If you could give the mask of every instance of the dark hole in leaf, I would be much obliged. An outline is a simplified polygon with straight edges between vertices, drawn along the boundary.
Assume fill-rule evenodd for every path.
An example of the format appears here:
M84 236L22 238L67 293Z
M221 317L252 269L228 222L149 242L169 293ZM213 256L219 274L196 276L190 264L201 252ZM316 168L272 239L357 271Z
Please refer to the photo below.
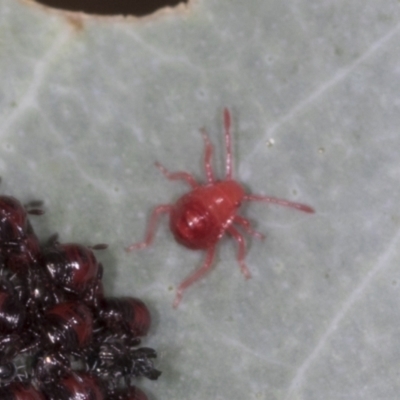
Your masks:
M84 12L88 14L107 15L124 15L143 16L151 14L164 7L173 7L181 3L187 3L189 0L40 0L36 0L42 4L51 7L71 11Z

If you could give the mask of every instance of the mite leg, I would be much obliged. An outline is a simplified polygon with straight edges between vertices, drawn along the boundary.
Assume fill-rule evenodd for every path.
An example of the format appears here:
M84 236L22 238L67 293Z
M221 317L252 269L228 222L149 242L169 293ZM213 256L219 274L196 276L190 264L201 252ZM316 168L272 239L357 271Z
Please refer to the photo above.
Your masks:
M213 150L213 148L208 135L205 129L201 129L201 134L202 134L205 146L204 163L204 165L206 176L208 183L214 183L215 179L211 161Z
M155 165L163 174L167 179L172 180L181 180L185 181L188 185L192 187L192 189L198 187L198 184L192 175L186 172L181 171L172 173L168 171L165 167L158 162L156 162Z
M46 212L40 208L43 207L43 201L39 200L34 200L24 204L24 207L27 213L31 215L42 215Z
M241 270L246 279L248 279L252 276L246 265L244 261L246 253L245 241L242 235L231 225L227 230L227 231L236 241L238 245L237 261L238 261Z
M100 243L92 246L88 246L88 248L95 250L103 250L108 248L108 244L102 243Z
M233 161L232 152L232 148L231 131L230 133L231 125L231 116L229 111L226 107L224 110L224 124L225 136L226 158L226 179L231 181L232 177L232 167Z
M234 218L233 222L238 224L242 226L248 234L259 239L259 240L263 240L265 239L265 235L259 232L254 230L251 226L251 224L249 220L245 218L238 215L237 214Z
M144 241L130 245L127 249L125 250L129 252L135 249L142 249L147 247L151 244L153 240L160 215L163 214L170 213L172 209L172 205L166 204L168 205L161 205L155 208L152 213L148 226L146 235Z
M315 213L315 210L309 206L304 204L292 202L287 200L275 198L276 197L271 197L259 195L246 195L243 200L248 201L254 201L270 203L276 204L287 207L294 208L301 211L309 213Z
M210 269L212 265L214 259L216 246L212 246L214 247L209 248L206 255L206 258L202 266L196 270L183 281L182 281L178 287L173 305L174 308L177 308L182 298L184 291L190 286L198 280L203 277L203 275L207 273Z

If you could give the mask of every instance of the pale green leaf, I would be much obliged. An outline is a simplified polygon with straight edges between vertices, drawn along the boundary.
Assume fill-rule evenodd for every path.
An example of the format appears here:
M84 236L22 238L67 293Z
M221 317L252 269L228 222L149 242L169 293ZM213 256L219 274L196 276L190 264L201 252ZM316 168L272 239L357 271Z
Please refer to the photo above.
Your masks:
M400 47L399 2L389 0L377 1L192 0L191 5L145 18L101 18L51 11L29 2L0 0L0 157L1 191L25 201L42 198L46 205L46 215L34 218L34 227L42 239L57 231L64 242L109 243L109 250L97 253L105 268L105 284L108 294L138 296L148 303L154 318L151 335L143 342L159 351L157 365L164 373L157 382L138 382L154 399L235 400L251 399L306 400L337 399L394 400L400 391L399 371L400 347ZM203 143L198 128L206 127L215 146L215 166L222 177L224 167L222 111L225 106L232 110L236 177L248 190L310 204L317 210L314 216L272 205L252 204L242 210L257 229L268 234L265 243L249 238L247 262L253 278L245 282L237 265L235 245L231 240L222 240L214 269L208 277L188 290L178 311L171 308L176 286L202 262L204 254L177 246L164 220L151 249L126 254L123 247L142 239L149 214L154 205L173 202L188 189L181 183L166 181L153 164L157 159L171 170L186 170L203 180Z

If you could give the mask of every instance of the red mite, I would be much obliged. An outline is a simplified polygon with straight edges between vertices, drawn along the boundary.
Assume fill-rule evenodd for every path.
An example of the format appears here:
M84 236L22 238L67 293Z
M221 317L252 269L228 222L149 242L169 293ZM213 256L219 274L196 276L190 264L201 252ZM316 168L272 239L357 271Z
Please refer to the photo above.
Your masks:
M151 324L151 318L150 313L146 305L139 299L131 297L105 297L100 303L99 318L99 322L103 325L107 327L109 331L115 334L125 335L133 339L147 335ZM0 309L0 318L1 316L1 307Z
M178 287L173 305L175 309L178 306L186 289L208 272L212 265L215 256L216 246L226 232L237 242L238 247L237 260L245 278L250 278L250 273L244 261L246 253L246 247L244 237L237 229L235 225L239 226L249 234L262 240L265 236L252 228L249 220L239 215L238 211L243 201L254 201L277 204L309 213L315 213L314 209L306 205L272 197L252 194L247 194L241 184L233 179L232 169L231 116L229 110L224 108L224 122L226 157L226 177L222 180L216 180L211 163L213 148L205 129L201 131L205 145L204 165L207 182L203 184L198 183L192 175L182 171L171 173L158 162L154 165L170 180L182 180L192 187L190 191L178 199L175 204L165 204L157 206L152 212L144 242L135 243L128 247L127 251L145 248L152 243L159 218L161 214L170 214L170 228L177 242L190 249L201 249L206 251L206 256L202 266L182 281Z
M99 266L91 249L81 245L72 243L62 244L57 244L50 248L44 252L45 265L50 275L54 281L58 283L67 291L79 294L83 294L91 282L97 279Z
M48 340L50 345L58 346L67 351L75 351L83 348L91 341L93 333L93 318L89 308L82 303L75 301L58 304L46 311L45 315L46 319L44 329L44 333Z

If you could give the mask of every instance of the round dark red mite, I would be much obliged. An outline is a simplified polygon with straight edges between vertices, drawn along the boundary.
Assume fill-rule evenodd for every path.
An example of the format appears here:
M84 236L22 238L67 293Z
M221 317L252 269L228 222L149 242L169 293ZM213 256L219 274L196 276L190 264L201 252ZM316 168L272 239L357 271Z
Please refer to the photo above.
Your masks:
M127 251L145 248L152 244L159 218L163 214L168 214L170 218L169 226L177 242L188 248L206 250L206 256L202 266L196 270L179 284L173 305L175 309L179 304L186 289L202 277L210 270L215 257L216 245L226 232L236 241L238 246L237 260L245 278L250 278L250 272L245 263L246 247L244 237L235 226L240 226L246 233L260 239L264 238L263 234L253 230L249 220L237 214L242 203L248 201L255 201L275 204L292 208L309 213L314 213L314 209L306 205L272 197L259 195L247 194L242 185L233 179L232 166L231 116L229 110L224 108L224 127L226 154L226 175L224 180L216 180L211 162L213 148L205 129L201 131L205 145L204 165L206 178L206 184L198 183L192 175L183 171L171 173L157 161L156 166L168 180L182 180L190 186L191 190L178 199L175 204L165 204L157 206L152 212L144 241L128 246Z
M105 392L97 378L90 374L78 372L76 373L72 373L64 377L60 380L43 386L43 390L49 399L70 400L106 400Z
M100 302L99 321L104 325L105 325L108 331L118 335L126 335L133 338L141 337L147 335L149 329L151 324L151 318L150 313L146 305L139 299L131 297L106 297Z
M39 215L39 210L35 210L27 211L25 207L16 199L10 196L0 196L0 254L2 258L3 266L8 268L15 272L24 272L29 266L29 264L36 261L40 250L39 246L39 242L28 219L27 213L31 213L35 215Z
M51 344L60 346L65 350L73 351L75 349L81 349L91 340L93 332L93 317L88 307L81 303L77 302L67 302L58 304L46 312L44 327L46 336Z
M90 248L77 244L71 243L63 244L55 243L47 247L43 253L43 262L48 273L51 278L56 285L66 291L77 295L81 295L93 288L96 283L101 279L101 268L95 257L93 252Z
M9 196L0 196L0 212L1 236L2 242L4 242L21 239L24 235L27 229L28 224L27 213L26 209L23 206L16 198Z

